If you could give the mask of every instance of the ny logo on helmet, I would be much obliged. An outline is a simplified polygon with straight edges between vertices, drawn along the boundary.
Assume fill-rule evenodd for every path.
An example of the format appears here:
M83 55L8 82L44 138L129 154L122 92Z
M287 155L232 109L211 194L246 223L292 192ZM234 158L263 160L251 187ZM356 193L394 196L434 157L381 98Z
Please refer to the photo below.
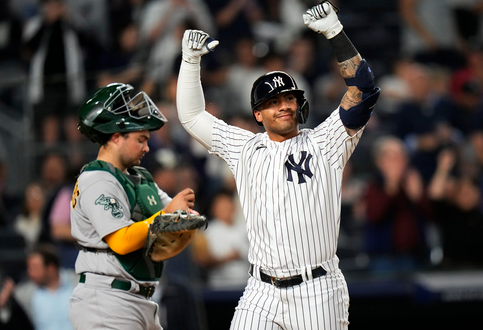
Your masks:
M264 83L269 85L271 89L268 93L270 93L274 90L279 87L285 86L285 84L282 77L281 76L277 76L273 78L273 85L272 85L268 82L266 82Z

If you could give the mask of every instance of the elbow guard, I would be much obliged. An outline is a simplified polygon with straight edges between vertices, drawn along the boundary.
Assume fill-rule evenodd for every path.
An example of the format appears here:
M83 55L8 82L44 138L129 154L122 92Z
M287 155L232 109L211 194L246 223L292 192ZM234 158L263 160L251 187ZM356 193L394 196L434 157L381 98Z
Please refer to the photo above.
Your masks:
M380 87L374 87L372 91L368 93L364 93L365 96L361 102L347 110L346 110L339 106L339 113L341 120L345 127L351 129L355 129L364 126L368 121L372 113L374 107L380 94Z
M360 62L360 64L356 72L355 77L347 78L344 79L347 86L355 86L364 93L368 93L372 91L375 86L374 79L374 75L367 63L364 59ZM363 95L363 100L365 97Z
M339 110L340 117L345 127L352 129L355 129L364 126L368 121L372 113L374 107L380 94L380 88L375 85L373 73L365 60L362 60L358 69L357 69L355 77L347 78L345 80L347 86L356 86L359 90L363 92L363 98L361 102L355 106L347 110L340 107Z

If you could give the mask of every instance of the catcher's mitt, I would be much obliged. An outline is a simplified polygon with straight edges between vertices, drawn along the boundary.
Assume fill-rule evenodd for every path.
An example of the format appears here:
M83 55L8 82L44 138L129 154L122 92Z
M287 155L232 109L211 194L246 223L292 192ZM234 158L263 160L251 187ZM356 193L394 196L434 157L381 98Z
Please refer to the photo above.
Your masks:
M171 258L178 254L190 243L198 229L208 224L205 216L182 210L178 210L173 213L169 213L161 214L154 219L149 228L145 247L147 256L152 260L157 262Z

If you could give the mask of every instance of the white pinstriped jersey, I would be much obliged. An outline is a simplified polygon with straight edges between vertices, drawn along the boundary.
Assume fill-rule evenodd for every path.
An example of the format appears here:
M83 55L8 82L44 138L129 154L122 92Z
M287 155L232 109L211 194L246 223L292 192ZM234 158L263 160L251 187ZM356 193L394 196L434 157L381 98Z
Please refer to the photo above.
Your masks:
M224 159L235 176L240 200L247 223L248 237L250 241L249 261L272 276L283 277L298 274L309 266L315 267L321 265L329 272L338 269L338 260L336 253L339 232L341 199L341 182L344 167L359 141L363 130L352 137L348 135L339 117L338 108L322 123L313 129L302 129L297 137L281 142L275 142L269 139L267 133L255 134L227 124L216 118L213 128L212 145L210 152Z

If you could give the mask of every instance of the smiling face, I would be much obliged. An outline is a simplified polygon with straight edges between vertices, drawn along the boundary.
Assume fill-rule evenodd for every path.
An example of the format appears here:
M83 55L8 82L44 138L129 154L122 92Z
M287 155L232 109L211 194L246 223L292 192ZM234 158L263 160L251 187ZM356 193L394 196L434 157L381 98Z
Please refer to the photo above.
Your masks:
M295 93L291 92L286 92L275 96L262 103L254 112L254 116L258 122L262 122L271 140L280 142L291 138L299 134L298 121L296 117L296 112L298 105Z

